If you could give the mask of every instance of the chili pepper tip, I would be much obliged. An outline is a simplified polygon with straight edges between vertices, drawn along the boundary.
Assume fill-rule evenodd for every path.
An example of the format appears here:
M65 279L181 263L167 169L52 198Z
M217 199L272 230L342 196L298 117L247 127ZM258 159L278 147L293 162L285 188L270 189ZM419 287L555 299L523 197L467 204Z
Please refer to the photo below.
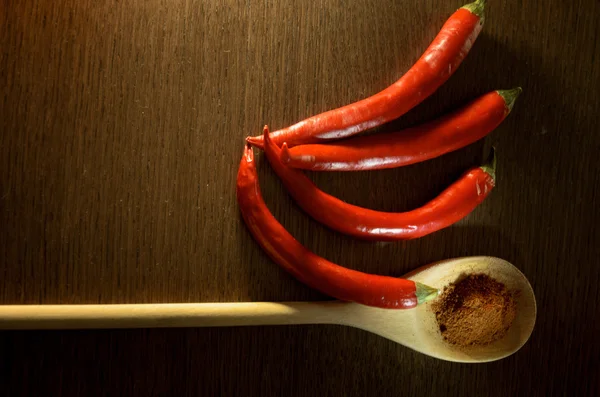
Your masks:
M506 114L510 113L513 107L516 100L522 92L523 91L521 87L517 87L512 89L506 90L497 90L496 92L504 99L507 110Z
M266 145L271 143L271 140L269 135L270 133L268 125L265 125L263 128L263 144Z
M416 288L415 294L417 297L418 305L436 298L439 292L438 289L434 288L418 282L415 282Z
M494 146L492 146L489 156L484 165L480 167L487 173L495 180L496 178L495 172L496 170L497 159L496 154L496 150Z
M247 143L244 148L244 152L243 155L245 158L247 162L252 162L254 158L254 153L252 147L249 143Z
M473 14L480 17L482 19L484 15L484 11L486 0L478 0L474 2L467 4L462 7L460 7L469 11Z
M280 160L285 164L289 163L291 157L289 152L289 148L288 147L287 142L284 142L281 147Z
M246 138L246 142L254 147L261 149L263 149L264 146L263 145L262 135L261 134L260 138L251 136Z

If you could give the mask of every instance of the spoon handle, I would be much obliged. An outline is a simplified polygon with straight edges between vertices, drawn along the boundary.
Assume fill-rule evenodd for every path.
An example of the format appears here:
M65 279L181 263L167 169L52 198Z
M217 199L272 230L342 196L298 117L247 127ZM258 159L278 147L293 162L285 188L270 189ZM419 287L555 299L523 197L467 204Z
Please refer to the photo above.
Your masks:
M78 329L196 327L307 324L327 324L338 323L339 311L334 308L345 306L343 302L333 301L329 302L287 302L283 303L261 302L227 303L190 303L156 304L60 305L0 305L0 330L49 329Z

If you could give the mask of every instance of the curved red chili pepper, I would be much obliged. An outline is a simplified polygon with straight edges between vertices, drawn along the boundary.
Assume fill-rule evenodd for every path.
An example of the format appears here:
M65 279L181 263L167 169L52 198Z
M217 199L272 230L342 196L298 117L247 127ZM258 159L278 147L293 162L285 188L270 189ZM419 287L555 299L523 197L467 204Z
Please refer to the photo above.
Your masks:
M281 155L281 160L290 167L317 171L351 171L384 169L409 165L431 159L461 148L482 138L495 129L509 114L522 89L517 88L510 90L493 91L478 98L467 105L434 121L397 132L357 137L332 143L299 145L289 149L284 145Z
M285 142L291 147L298 144L315 143L348 137L391 121L406 113L432 94L454 73L471 49L483 26L485 0L477 0L458 9L445 23L438 34L417 62L396 82L382 91L370 97L348 105L313 116L286 128L273 132L272 139L278 146ZM263 136L247 137L248 142L257 147L263 147Z
M465 217L479 204L484 200L494 187L495 158L492 151L492 165L472 168L437 197L418 209L401 213L393 213L376 211L349 204L322 191L306 176L299 170L286 166L280 159L281 149L270 139L267 126L264 126L264 151L269 162L297 204L307 213L316 220L336 231L359 238L370 240L388 241L418 238L442 229Z
M300 281L311 287L337 299L383 308L408 309L437 296L438 290L411 280L363 273L337 265L313 253L300 244L273 216L266 206L262 198L254 161L254 155L251 147L247 145L241 160L237 178L237 198L243 219L254 238L271 258Z

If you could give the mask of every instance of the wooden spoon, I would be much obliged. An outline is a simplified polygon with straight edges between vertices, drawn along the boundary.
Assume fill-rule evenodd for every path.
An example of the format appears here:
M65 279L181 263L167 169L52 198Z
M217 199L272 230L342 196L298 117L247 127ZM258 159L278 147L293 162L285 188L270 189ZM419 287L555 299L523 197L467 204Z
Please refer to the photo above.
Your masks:
M407 310L380 309L341 301L272 303L267 302L229 303L77 305L16 305L0 306L0 329L75 329L108 328L193 327L309 324L337 324L355 327L375 333L426 355L445 360L459 362L486 362L501 359L515 352L525 344L533 331L536 315L536 304L533 291L527 279L516 267L504 260L492 257L465 257L435 263L419 268L404 277L441 289L461 277L473 273L483 273L505 284L508 289L516 292L517 312L515 320L504 338L484 347L458 348L447 343L442 338L429 302Z

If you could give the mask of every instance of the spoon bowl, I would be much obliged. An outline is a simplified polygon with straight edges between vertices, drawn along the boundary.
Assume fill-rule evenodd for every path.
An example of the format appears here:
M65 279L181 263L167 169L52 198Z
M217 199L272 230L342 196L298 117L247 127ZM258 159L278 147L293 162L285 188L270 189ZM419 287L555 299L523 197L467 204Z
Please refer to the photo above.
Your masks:
M396 311L364 307L349 308L348 324L378 334L422 353L442 360L458 362L488 362L504 358L516 352L527 342L534 328L536 316L536 302L532 287L525 276L513 265L500 258L480 256L460 258L442 261L419 268L404 277L441 289L469 274L485 274L502 283L512 292L516 301L516 316L507 333L504 337L486 346L461 347L452 345L443 340L432 306L435 300L418 305L414 310Z
M336 301L275 303L267 302L224 303L145 304L79 305L16 305L0 306L0 329L73 329L234 326L312 324L335 324L356 327L379 335L419 352L442 360L474 363L498 360L514 353L524 345L533 331L536 315L536 304L533 291L526 277L515 267L507 261L493 257L480 256L459 258L438 262L417 269L404 277L441 289L469 274L482 273L504 284L516 299L516 316L506 335L492 344L467 348L454 346L444 341L438 327L431 305L435 300L421 304L412 309L400 310L376 308L353 303Z

